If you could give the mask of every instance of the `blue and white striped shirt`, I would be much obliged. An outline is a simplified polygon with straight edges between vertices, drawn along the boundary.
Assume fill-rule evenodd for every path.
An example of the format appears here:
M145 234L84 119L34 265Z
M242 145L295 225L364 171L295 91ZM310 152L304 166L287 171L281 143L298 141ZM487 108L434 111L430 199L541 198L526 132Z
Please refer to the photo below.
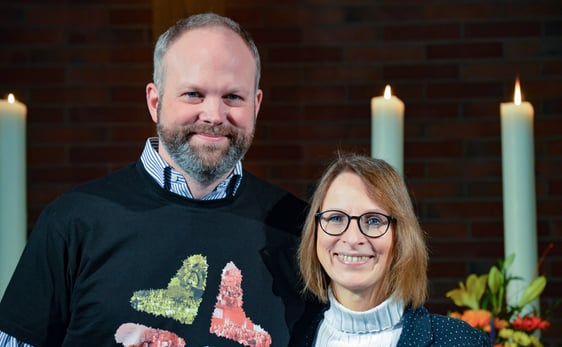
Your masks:
M145 169L150 175L161 187L181 196L194 199L187 185L185 178L176 170L170 167L158 153L158 137L152 137L147 139L144 149L141 156L141 161ZM242 162L238 161L232 173L210 193L202 198L202 200L212 200L224 198L233 195L239 187L242 175ZM19 341L15 338L0 330L0 347L34 347L30 345Z
M2 331L0 331L0 346L3 347L32 347L34 346L19 341L15 338L7 334Z
M181 196L193 199L193 198L185 179L181 173L169 166L158 153L158 137L152 137L147 140L141 157L141 161L145 169L151 176L161 187ZM210 200L221 199L233 195L239 187L242 175L242 162L238 161L232 173L210 193L200 200Z

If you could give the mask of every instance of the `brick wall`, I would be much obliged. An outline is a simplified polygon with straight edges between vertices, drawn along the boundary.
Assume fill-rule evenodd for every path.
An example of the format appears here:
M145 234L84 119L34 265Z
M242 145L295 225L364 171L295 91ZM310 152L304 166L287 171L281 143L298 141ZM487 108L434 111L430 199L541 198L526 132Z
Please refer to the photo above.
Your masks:
M249 29L260 47L264 65L262 85L265 94L254 145L245 162L246 168L307 198L316 178L337 148L370 153L370 97L381 95L387 82L406 104L404 173L411 189L422 224L428 234L431 253L431 309L443 313L453 308L443 296L470 272L482 272L503 255L501 152L499 103L511 100L516 76L520 77L525 99L535 106L535 160L539 254L550 244L554 245L541 269L550 279L541 303L550 303L562 295L562 24L562 2L557 0L487 1L363 1L341 0L271 1L228 0L223 10ZM28 182L29 221L32 226L43 206L76 183L105 174L137 158L145 138L155 132L144 103L144 85L151 79L152 23L152 1L146 0L64 1L60 0L0 2L0 96L12 92L28 105ZM562 344L562 322L560 309L551 329L544 335L553 346Z

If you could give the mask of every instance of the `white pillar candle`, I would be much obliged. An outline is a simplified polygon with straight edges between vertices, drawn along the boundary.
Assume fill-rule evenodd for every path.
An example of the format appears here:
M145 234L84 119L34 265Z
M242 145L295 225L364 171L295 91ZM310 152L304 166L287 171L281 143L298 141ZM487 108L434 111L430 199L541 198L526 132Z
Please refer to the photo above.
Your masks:
M508 303L513 305L517 303L524 289L536 276L537 256L536 213L535 178L534 174L533 107L529 102L522 102L520 86L518 79L515 85L514 102L501 103L501 125L503 196L504 233L504 250L505 258L515 253L515 259L510 269L512 276L521 277L521 280L513 280L508 290ZM538 309L538 301L535 304Z
M18 102L11 93L6 100L0 100L0 297L1 299L25 245L27 233L26 174L26 124L27 108L23 103Z
M371 98L371 134L372 138L371 143L371 153L372 157L382 159L389 163L402 175L403 173L403 142L404 104L398 97L391 95L391 90L389 85L387 85L383 96L375 97Z

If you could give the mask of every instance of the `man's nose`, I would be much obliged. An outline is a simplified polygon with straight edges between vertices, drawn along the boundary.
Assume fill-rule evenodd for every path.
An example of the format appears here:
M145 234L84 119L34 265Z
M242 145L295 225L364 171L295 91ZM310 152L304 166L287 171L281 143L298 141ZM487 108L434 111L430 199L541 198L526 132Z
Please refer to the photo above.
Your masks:
M221 124L224 120L226 116L226 105L223 103L221 98L214 98L216 97L210 98L209 97L204 100L203 108L199 117L203 121L209 124L216 125Z

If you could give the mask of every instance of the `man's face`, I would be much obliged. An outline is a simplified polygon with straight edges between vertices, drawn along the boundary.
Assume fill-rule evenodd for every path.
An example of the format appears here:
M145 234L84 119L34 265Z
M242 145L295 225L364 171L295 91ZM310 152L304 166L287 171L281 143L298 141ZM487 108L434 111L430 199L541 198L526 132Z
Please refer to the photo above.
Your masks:
M156 123L160 141L160 154L176 168L202 184L214 182L228 175L238 160L242 158L251 144L262 95L261 89L256 92L255 80L256 76L256 62L247 45L234 33L222 28L201 28L186 32L171 45L164 58L164 76L162 90L147 88L147 100L150 107L156 96L156 110L151 109L152 116Z

